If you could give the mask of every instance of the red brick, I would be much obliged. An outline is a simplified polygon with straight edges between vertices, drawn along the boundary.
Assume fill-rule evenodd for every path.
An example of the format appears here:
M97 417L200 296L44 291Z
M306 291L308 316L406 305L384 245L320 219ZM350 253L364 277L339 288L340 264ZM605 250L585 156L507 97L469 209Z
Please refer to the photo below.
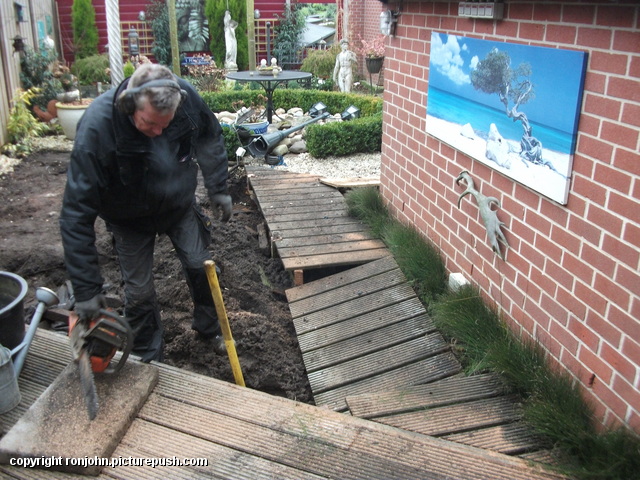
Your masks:
M598 245L601 237L601 233L600 229L596 227L589 222L587 222L582 218L572 215L569 220L569 230L573 232L587 241L594 245Z
M612 304L611 306L613 309L614 305L627 305L630 299L630 294L624 289L617 284L608 277L596 272L593 288L607 298Z
M622 338L622 332L609 321L602 316L592 311L587 313L587 317L585 320L586 325L605 341L612 345L619 345Z
M605 74L594 72L588 70L585 75L584 90L588 92L595 93L604 94L607 83L607 77ZM582 126L582 118L581 120L581 128Z
M568 325L569 329L587 348L593 352L596 352L600 341L599 335L591 329L579 318L571 316Z
M636 151L632 151L619 148L615 150L613 158L613 166L637 176L640 176L640 154ZM640 112L637 113L640 115Z
M583 247L581 257L585 262L596 270L604 274L609 277L612 277L615 270L616 264L615 260L611 259L610 256L606 255L599 249L597 249L585 244Z
M569 291L573 291L573 287L575 278L573 274L569 272L556 263L551 261L548 261L545 266L545 272L557 283ZM567 299L565 296L565 302ZM562 303L566 305L563 301Z
M577 44L581 46L608 50L610 48L612 41L612 33L610 30L591 27L581 27L578 29L577 40Z
M605 342L601 344L600 355L602 359L613 367L615 371L628 381L632 383L635 379L635 366L616 349L612 348L608 343Z
M636 53L640 53L640 33L638 30L632 31L616 30L613 42L613 49L619 51Z
M577 354L579 343L577 339L566 329L564 325L557 322L551 322L550 334L563 345L566 350L573 355Z
M630 28L634 26L635 14L636 12L633 7L626 7L614 5L610 5L604 8L599 7L597 11L596 20L597 25L603 26L614 27Z
M570 252L577 252L580 246L580 239L571 232L565 228L561 228L554 226L551 233L550 239L558 245L564 249Z
M539 41L543 40L545 32L545 26L540 23L535 23L521 22L518 31L518 37L521 38Z
M576 194L580 195L599 205L605 205L607 197L607 190L593 181L591 179L576 175L573 180L572 191Z
M533 20L533 5L521 3L514 4L513 3L508 4L508 18L515 20Z
M618 124L607 121L603 122L601 138L623 147L632 149L635 148L638 143L638 138L640 134L638 130ZM640 84L637 85L638 90L640 93Z
M562 6L558 4L534 4L533 20L541 22L558 22L561 18L561 12Z
M595 16L595 7L587 5L564 5L563 9L562 18L563 23L575 23L592 24Z
M637 249L640 242L640 225L631 223L626 223L623 234L623 240L627 241Z
M546 217L552 222L564 227L567 223L568 216L569 214L566 208L559 207L556 203L543 199L540 210L541 214ZM511 210L507 210L505 207L505 210L509 211Z
M580 282L577 282L574 290L577 297L581 299L590 308L597 314L604 315L609 301L598 290L591 287L592 286L585 285Z
M635 79L630 79L618 77L610 77L607 89L607 95L608 95L628 101L640 102L640 81Z
M621 119L623 123L625 123L629 125L633 125L640 128L640 106L638 105L628 103L623 105L623 110Z
M593 391L606 406L609 410L619 416L623 415L628 405L622 400L618 394L607 385L605 385L601 382L600 382L596 384L595 383ZM604 422L614 422L614 419L607 417Z
M621 195L612 191L608 204L609 209L618 214L640 225L640 202Z
M637 364L640 360L640 343L633 339L629 337L624 337L622 345L621 352L626 358L630 359Z
M618 120L620 117L620 113L622 109L622 103L621 101L597 95L586 94L584 102L584 111L602 117L608 118L612 120Z
M609 232L615 236L619 236L621 234L623 225L623 220L613 214L609 211L602 208L594 204L590 205L586 219L593 224L601 227L603 231Z
M621 171L610 167L606 165L598 164L596 168L594 176L599 182L615 190L624 194L630 193L630 190L633 179L627 172Z
M640 78L640 57L636 56L635 56L631 58L629 71L629 75L633 77Z
M612 374L611 367L604 362L600 357L593 352L587 349L580 349L578 356L579 361L582 362L585 368L595 373L600 382L594 383L594 386L600 383L607 383L611 380Z
M619 285L627 289L635 295L640 297L640 275L637 271L633 271L623 265L619 265L617 273L615 279Z
M635 247L623 242L617 237L605 234L602 246L602 250L606 253L612 256L617 260L632 268L635 268L640 260L640 252L637 247ZM639 240L637 236L635 240Z
M611 158L614 148L611 144L604 142L597 138L581 135L579 145L579 151L585 155L587 155L592 158L596 158L606 162L607 159ZM574 160L574 169L579 167L578 162Z

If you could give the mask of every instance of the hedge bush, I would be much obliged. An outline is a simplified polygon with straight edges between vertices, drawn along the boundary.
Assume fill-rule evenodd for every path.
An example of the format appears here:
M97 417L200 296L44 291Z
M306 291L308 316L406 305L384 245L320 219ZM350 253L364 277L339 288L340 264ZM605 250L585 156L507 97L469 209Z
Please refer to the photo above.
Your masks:
M381 151L382 124L382 114L378 114L344 122L332 122L322 125L311 125L306 128L306 142L308 153L317 158L323 158L329 156L343 156L358 153L368 153Z

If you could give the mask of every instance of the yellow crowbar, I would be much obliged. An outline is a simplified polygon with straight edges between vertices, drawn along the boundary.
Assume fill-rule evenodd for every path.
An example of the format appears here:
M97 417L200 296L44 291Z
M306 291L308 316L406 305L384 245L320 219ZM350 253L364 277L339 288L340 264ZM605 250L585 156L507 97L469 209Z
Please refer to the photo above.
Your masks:
M233 374L237 385L245 386L244 380L238 358L228 319L224 305L224 303L215 267L215 262L211 260L206 260L204 265L214 302L218 318L221 328L226 348L230 361Z

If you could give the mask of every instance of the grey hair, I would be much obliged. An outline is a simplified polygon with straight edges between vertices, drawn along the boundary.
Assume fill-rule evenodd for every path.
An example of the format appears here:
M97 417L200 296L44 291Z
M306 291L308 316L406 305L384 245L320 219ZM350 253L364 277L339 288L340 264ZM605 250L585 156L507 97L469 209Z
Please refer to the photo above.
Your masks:
M143 84L156 80L172 80L178 82L170 69L162 65L150 63L145 63L138 66L138 67L132 75L126 89L131 89L141 87L141 91L135 94L135 100L136 110L144 106L144 100L148 101L152 108L162 113L175 112L181 101L181 94L177 89L169 87L153 87L145 88Z

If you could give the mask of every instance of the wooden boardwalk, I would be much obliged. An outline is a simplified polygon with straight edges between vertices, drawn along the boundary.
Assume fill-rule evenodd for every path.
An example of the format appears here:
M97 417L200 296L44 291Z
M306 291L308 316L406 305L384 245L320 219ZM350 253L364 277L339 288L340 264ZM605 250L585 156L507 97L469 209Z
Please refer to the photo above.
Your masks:
M538 480L558 478L525 461L452 442L410 432L390 426L274 396L158 363L159 381L113 452L111 458L131 459L129 465L103 468L97 479L194 479L312 479L413 479ZM67 336L39 328L18 382L23 401L15 409L0 416L0 438L6 433L71 360ZM0 478L23 479L84 479L92 477L18 466L0 465ZM175 459L205 458L208 464L199 466L139 466L134 463L146 459ZM51 441L55 441L55 426L52 426Z
M368 227L358 220L348 216L346 203L341 193L335 189L320 182L318 176L285 172L262 166L246 166L249 183L268 226L270 240L273 244L275 253L281 258L286 271L299 271L357 265L388 255L388 251L383 242L372 237L368 231Z
M522 413L515 397L507 395L496 377L491 375L465 377L460 374L461 366L389 252L381 249L385 255L336 274L287 290L286 294L316 405L426 435L435 436L509 455L525 455L534 460L548 460L548 455L529 427L522 423ZM268 174L255 168L251 182L263 212L269 212L271 204L261 202L270 198L269 189L278 186L277 196L294 205L304 204L296 210L301 216L305 207L312 213L335 207L341 213L340 220L348 224L349 217L343 217L337 190L316 192L318 178L270 170ZM275 239L291 249L304 240L301 230L284 231L285 239ZM305 265L320 265L327 254L310 250L305 252ZM265 216L271 231L279 232L281 217L275 212ZM334 207L315 205L325 205L328 198ZM332 245L330 236L324 245Z

